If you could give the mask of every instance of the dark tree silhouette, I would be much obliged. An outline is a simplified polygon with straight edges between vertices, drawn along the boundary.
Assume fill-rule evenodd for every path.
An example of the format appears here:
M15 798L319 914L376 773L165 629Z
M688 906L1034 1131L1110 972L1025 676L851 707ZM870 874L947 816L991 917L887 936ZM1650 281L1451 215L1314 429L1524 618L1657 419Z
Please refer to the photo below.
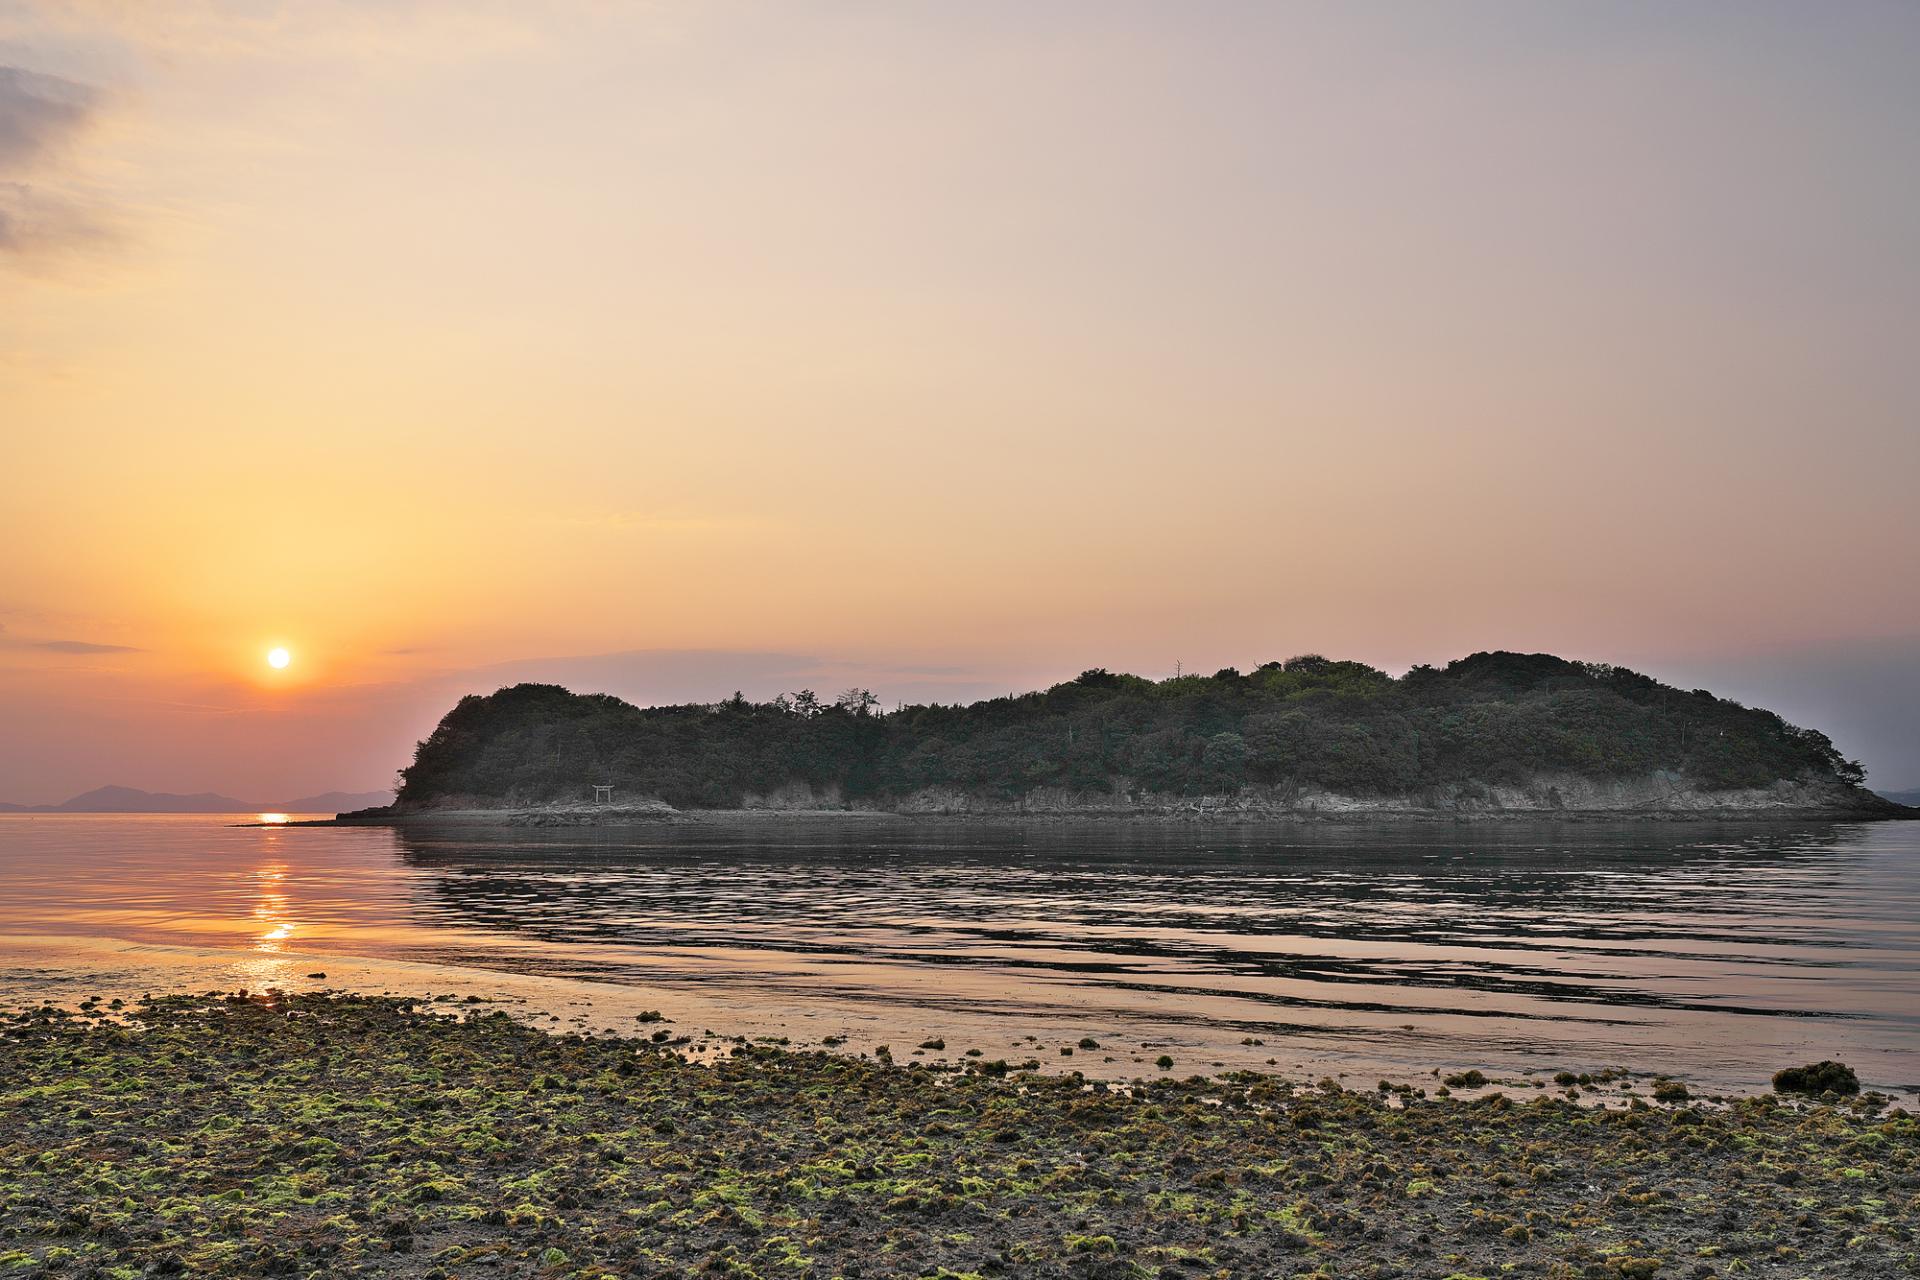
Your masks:
M1477 653L1440 668L1421 666L1397 680L1365 664L1310 655L1261 665L1252 671L1154 681L1095 668L1048 690L961 706L908 706L883 714L870 691L852 688L828 704L808 689L761 704L736 695L720 703L640 709L606 695L576 695L556 686L522 685L460 700L401 773L401 804L546 800L578 796L588 782L612 782L623 795L656 795L680 807L727 807L790 784L839 789L849 799L886 800L936 785L986 797L1014 798L1043 787L1192 794L1232 792L1244 786L1322 788L1361 796L1411 794L1446 785L1520 783L1546 772L1621 779L1667 770L1708 788L1764 786L1785 778L1858 786L1865 774L1823 734L1700 691L1683 692L1623 668L1535 654Z

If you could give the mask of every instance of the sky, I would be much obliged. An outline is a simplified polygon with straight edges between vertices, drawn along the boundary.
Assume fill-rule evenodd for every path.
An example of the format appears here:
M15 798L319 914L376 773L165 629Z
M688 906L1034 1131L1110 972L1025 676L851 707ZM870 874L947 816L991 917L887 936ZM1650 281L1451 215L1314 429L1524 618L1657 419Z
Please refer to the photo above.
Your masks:
M1885 787L1920 787L1920 146L1920 7L1909 3L1549 3L657 2L598 0L0 0L0 799L45 803L103 783L259 797L383 786L454 698L527 677L654 702L866 685L893 702L967 700L1056 682L1094 665L1158 676L1320 652L1398 669L1497 647L1612 661L1772 708L1827 731Z

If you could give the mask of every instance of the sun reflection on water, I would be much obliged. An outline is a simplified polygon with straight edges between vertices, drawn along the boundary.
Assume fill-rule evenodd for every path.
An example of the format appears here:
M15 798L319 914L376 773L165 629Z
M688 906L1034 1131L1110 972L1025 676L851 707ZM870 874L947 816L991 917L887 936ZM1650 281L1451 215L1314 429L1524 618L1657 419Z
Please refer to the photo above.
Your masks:
M281 952L283 942L294 935L298 923L290 913L291 900L284 887L288 870L284 863L270 863L255 871L257 898L252 914L263 928L255 940L255 950L270 953Z

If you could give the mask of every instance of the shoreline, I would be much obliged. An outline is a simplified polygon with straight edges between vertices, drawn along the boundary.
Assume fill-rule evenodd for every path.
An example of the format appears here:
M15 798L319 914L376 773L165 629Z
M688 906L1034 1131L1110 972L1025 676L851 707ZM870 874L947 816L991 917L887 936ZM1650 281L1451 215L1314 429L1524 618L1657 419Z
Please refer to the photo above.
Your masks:
M683 1062L668 1031L629 1038L540 1032L479 1007L272 991L256 996L176 996L79 1017L35 1010L0 1022L0 1265L105 1274L450 1276L473 1270L589 1280L695 1272L832 1277L1043 1275L1078 1276L1495 1275L1516 1265L1543 1276L1903 1275L1920 1260L1907 1205L1920 1160L1920 1127L1880 1097L1790 1099L1765 1094L1708 1105L1673 1087L1615 1110L1576 1105L1556 1092L1448 1097L1300 1082L1252 1072L1211 1080L1158 1077L1124 1088L992 1062L955 1072L739 1040L713 1061Z
M1175 996L1125 1007L1061 1001L1022 1010L979 1009L966 996L925 991L871 1002L832 991L779 989L754 992L681 980L619 980L516 969L507 963L433 961L329 949L215 948L109 936L0 935L4 963L69 975L55 988L10 982L0 962L0 1018L15 1010L56 1009L72 1014L118 1001L123 1008L157 993L216 993L238 986L301 998L400 1000L425 1006L486 1009L543 1032L598 1036L626 1034L645 1022L673 1028L681 1055L707 1061L743 1041L860 1057L886 1049L896 1061L940 1073L980 1060L1022 1063L1046 1075L1076 1075L1117 1085L1153 1075L1163 1054L1181 1077L1227 1078L1247 1072L1431 1090L1470 1066L1488 1077L1487 1087L1537 1097L1566 1072L1579 1077L1581 1105L1625 1106L1653 1080L1686 1079L1699 1097L1716 1100L1751 1095L1782 1065L1822 1056L1844 1056L1862 1082L1905 1105L1920 1106L1920 1085L1905 1059L1881 1046L1802 1035L1776 1036L1765 1054L1707 1061L1663 1051L1661 1036L1635 1046L1529 1035L1521 1028L1476 1032L1400 1025L1407 1014L1389 1011L1322 1023L1293 1015L1254 1019Z
M1197 807L1190 809L1067 809L934 811L858 808L768 808L697 809L549 806L344 813L327 818L235 824L243 826L363 827L516 827L539 828L654 826L823 821L984 824L1080 823L1126 825L1357 825L1377 822L1446 825L1471 825L1507 823L1704 822L1723 823L1912 821L1920 818L1920 809L1889 804L1889 808L1761 808L1757 807L1606 809L1317 809L1267 810Z

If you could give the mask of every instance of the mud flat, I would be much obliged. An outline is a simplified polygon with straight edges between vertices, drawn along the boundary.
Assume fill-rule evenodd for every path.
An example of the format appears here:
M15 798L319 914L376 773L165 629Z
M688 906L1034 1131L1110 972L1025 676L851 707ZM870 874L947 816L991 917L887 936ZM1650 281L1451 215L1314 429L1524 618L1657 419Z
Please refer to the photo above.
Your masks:
M0 1028L0 1275L113 1277L294 1275L622 1277L709 1274L770 1277L1039 1276L1643 1277L1909 1275L1920 1262L1920 1128L1882 1096L1698 1100L1674 1082L1621 1108L1584 1106L1557 1090L1514 1098L1462 1077L1471 1098L1293 1083L1260 1073L1182 1081L1174 1068L1121 1088L988 1060L943 1070L895 1064L911 1046L859 1057L741 1042L715 1061L683 1062L673 1025L641 1022L627 1038L545 1034L485 1009L379 999L272 994L166 998L88 1012L29 1011Z

